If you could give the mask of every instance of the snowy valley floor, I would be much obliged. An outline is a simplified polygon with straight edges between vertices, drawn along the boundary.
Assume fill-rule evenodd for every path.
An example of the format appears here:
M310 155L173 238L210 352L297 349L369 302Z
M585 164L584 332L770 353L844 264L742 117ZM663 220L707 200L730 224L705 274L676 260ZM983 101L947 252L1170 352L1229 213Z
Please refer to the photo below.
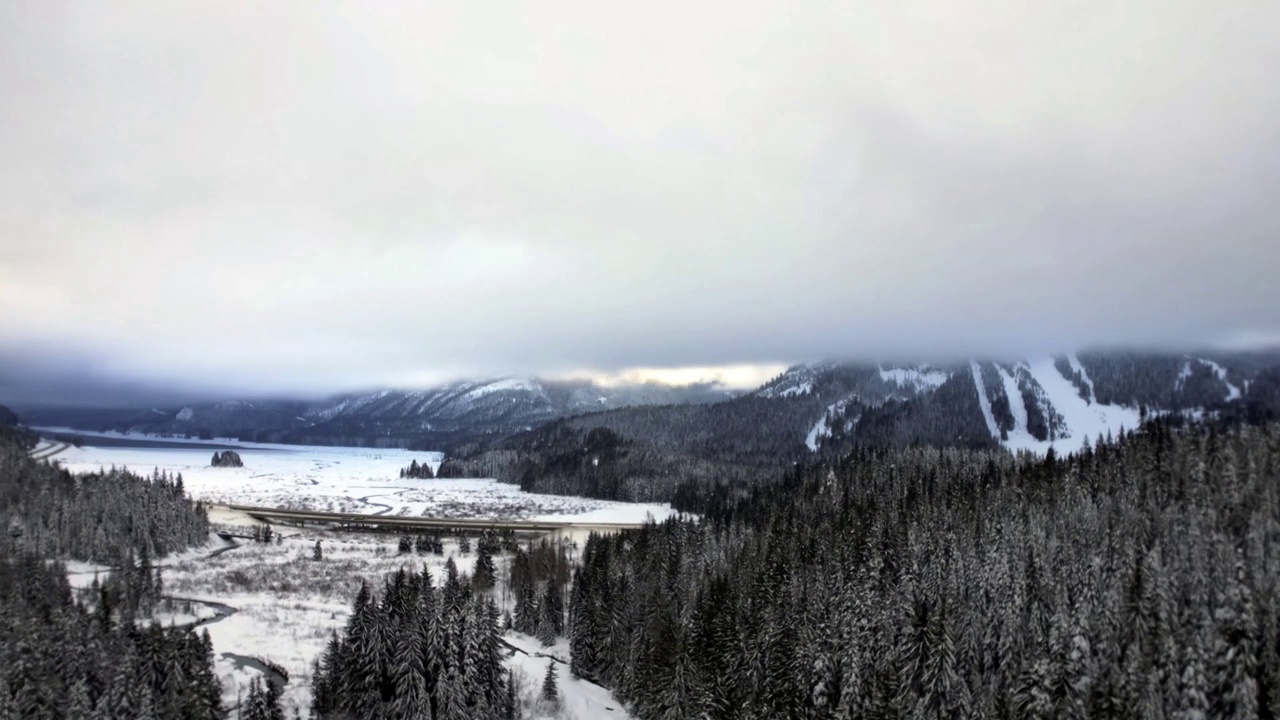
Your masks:
M473 572L475 552L462 552L457 538L444 538L444 554L397 554L398 537L391 534L360 534L277 526L284 537L279 544L242 541L238 547L211 534L209 545L160 561L165 596L181 599L156 616L164 624L203 621L213 642L226 708L234 707L254 675L271 671L261 661L281 666L289 675L282 698L289 717L297 707L305 718L311 702L311 663L319 656L333 631L344 626L362 579L380 590L384 577L402 567L428 567L438 584L450 556L462 574ZM399 478L399 470L415 459L439 466L440 454L380 449L288 446L235 443L245 468L210 468L212 450L181 447L68 447L52 459L75 473L117 466L148 475L154 470L182 475L186 492L196 499L214 503L432 517L558 520L631 523L672 514L666 505L617 503L573 497L530 494L492 480L420 480ZM516 672L530 718L549 717L577 720L630 717L607 689L571 677L567 665L559 668L561 704L553 710L535 702L548 662L568 662L567 640L544 650L534 638L508 632L508 663ZM245 515L211 506L211 522L219 529L249 535L256 522ZM495 556L499 586L493 593L500 609L513 605L504 591L512 558L505 553ZM72 585L86 588L103 569L75 562L68 567ZM323 560L312 559L315 541L322 543Z
M71 472L89 472L116 466L146 475L157 469L182 476L186 490L193 498L207 502L281 508L423 517L550 520L638 523L651 516L660 521L672 513L667 505L612 502L578 497L525 493L516 486L487 479L401 479L398 472L415 460L439 467L441 453L385 449L278 445L218 441L235 446L245 465L241 468L209 468L212 450L181 447L69 447L53 459ZM79 435L101 435L114 441L131 436L75 432ZM200 442L183 440L183 445ZM145 437L152 442L164 439Z
M476 553L462 552L456 538L444 539L444 554L397 554L398 537L386 534L361 535L279 528L285 536L279 544L247 542L219 554L214 552L233 545L211 535L210 546L160 561L165 595L182 599L156 616L161 623L189 623L201 618L212 639L224 693L224 707L234 707L254 676L268 670L258 662L264 660L284 668L289 673L282 700L289 717L297 707L305 718L311 702L311 663L320 655L333 630L343 628L362 579L380 590L384 577L400 568L429 568L438 585L447 559L452 557L460 572L472 573ZM529 718L550 717L577 720L631 717L606 688L572 678L568 670L568 645L565 639L544 649L535 638L508 631L508 665L515 670ZM563 663L558 669L561 705L555 710L543 707L535 698L549 662ZM504 553L494 557L500 583L493 596L501 608L512 605L504 590L511 557ZM103 569L75 562L67 568L73 586L86 588ZM315 540L321 540L323 560L313 560Z

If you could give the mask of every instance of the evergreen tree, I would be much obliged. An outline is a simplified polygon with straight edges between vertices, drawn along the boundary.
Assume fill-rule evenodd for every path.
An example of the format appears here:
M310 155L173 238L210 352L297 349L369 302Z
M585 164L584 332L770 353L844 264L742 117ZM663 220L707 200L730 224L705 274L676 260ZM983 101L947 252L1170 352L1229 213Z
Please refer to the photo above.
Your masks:
M446 569L445 587L437 592L428 573L399 570L384 583L380 602L367 585L362 585L353 605L352 615L342 633L333 635L313 674L313 714L318 718L378 717L441 718L499 717L505 692L497 630L497 605L471 596L455 569Z
M473 588L483 591L491 589L495 583L496 571L490 549L487 544L481 543L479 547L472 582Z
M558 703L559 698L557 681L556 664L555 660L548 660L547 669L541 688L541 692L540 697L543 701L554 704Z

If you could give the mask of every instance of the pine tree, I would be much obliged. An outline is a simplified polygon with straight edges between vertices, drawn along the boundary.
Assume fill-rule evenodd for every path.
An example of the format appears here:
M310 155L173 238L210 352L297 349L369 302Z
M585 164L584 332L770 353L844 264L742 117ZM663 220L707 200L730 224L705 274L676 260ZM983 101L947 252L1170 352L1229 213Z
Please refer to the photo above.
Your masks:
M396 694L391 706L392 716L408 720L431 720L430 696L428 692L424 653L423 637L416 626L401 632L397 639L395 662L395 686Z
M554 705L558 703L558 690L557 681L556 662L549 659L545 676L542 684L540 697L544 701Z
M1237 560L1233 581L1229 585L1224 601L1215 614L1219 631L1213 670L1216 677L1215 690L1213 694L1212 717L1223 720L1240 720L1257 717L1257 688L1255 676L1257 665L1252 597L1245 582L1246 574L1243 560Z
M482 542L479 547L476 562L475 570L473 574L472 585L475 590L485 591L494 587L496 571L489 546Z
M517 694L516 681L513 669L508 669L505 685L505 694L502 706L501 720L519 720L521 713L521 705Z
M542 646L547 647L554 645L556 641L555 624L550 607L546 602L540 604L541 611L538 617L538 622L536 628L536 636Z
M265 707L267 720L285 720L284 712L280 704L282 695L281 689L273 678L267 678L263 694L263 703Z
M320 540L316 540L313 550L312 557L313 561L323 561L323 552L321 542Z
M450 667L441 679L437 687L437 720L469 720L470 714L466 706L463 682L456 667Z

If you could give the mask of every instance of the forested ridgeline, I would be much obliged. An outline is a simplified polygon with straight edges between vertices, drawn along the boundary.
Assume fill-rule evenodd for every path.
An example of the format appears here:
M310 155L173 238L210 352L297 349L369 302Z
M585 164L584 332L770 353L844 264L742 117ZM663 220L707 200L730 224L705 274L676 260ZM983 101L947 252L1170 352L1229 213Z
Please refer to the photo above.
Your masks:
M575 674L609 686L642 718L1272 718L1280 716L1280 431L1274 426L1220 432L1154 423L1102 447L1065 460L934 449L858 451L835 467L805 469L744 499L713 502L702 524L678 521L588 541L571 599L569 629Z
M146 478L118 469L75 475L48 463L32 461L20 447L0 440L0 529L0 549L9 554L24 551L43 557L69 558L117 565L130 563L135 554L156 557L206 543L209 530L206 510L186 498L181 478L158 473Z
M440 587L436 587L426 567L421 573L399 571L386 581L379 600L366 585L358 593L350 619L340 636L336 631L314 672L312 717L323 719L432 718L439 720L492 720L516 718L518 706L514 684L502 666L498 609L491 599L473 593L469 582L459 576L450 559Z
M24 449L34 448L38 443L38 436L23 427L19 417L7 407L0 405L0 443L10 442Z
M773 477L808 452L802 440L823 406L817 398L777 399L746 397L711 405L639 407L592 414L561 420L497 443L495 447L461 458L447 457L437 473L441 477L493 477L534 492L568 494L627 501L668 501L682 482L711 483L718 480L748 485Z
M983 361L888 368L860 362L795 366L749 395L707 405L671 405L621 408L562 419L520 434L475 445L457 446L437 472L444 477L494 477L532 491L635 501L669 501L723 482L742 487L771 481L796 463L834 462L858 447L953 447L977 450L994 449L1016 429L1014 406L1026 412L1026 433L1043 442L1079 433L1036 378L1027 363ZM1169 353L1096 352L1055 358L1054 367L1087 403L1117 403L1147 416L1187 413L1226 426L1280 420L1280 357L1274 353L1189 355ZM979 384L989 404L995 428L989 428L983 412Z
M805 440L817 421L826 417L824 448L831 447L831 457L855 444L902 445L922 444L982 448L995 447L982 415L977 392L970 377L957 374L934 392L888 394L879 381L873 401L862 402L846 394L868 372L875 376L875 368L847 377L836 369L825 369L813 382L825 382L823 393L766 397L753 395L711 405L638 407L585 415L558 421L497 443L495 447L461 458L446 458L439 471L441 477L494 477L503 482L518 483L526 491L576 495L626 501L672 501L682 486L707 487L723 482L744 488L776 479L784 470L814 457Z

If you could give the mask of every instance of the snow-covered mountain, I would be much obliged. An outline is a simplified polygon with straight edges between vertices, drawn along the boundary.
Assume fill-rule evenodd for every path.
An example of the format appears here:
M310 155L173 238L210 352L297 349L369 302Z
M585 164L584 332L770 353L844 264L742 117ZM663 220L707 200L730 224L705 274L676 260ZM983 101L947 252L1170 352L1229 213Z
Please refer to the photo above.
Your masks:
M984 437L1012 450L1070 452L1098 439L1137 427L1145 415L1178 413L1196 416L1241 406L1250 398L1249 389L1261 373L1274 384L1280 356L1252 354L1202 356L1179 354L1096 352L1044 357L1001 360L976 360L950 365L873 365L862 363L826 363L793 367L755 393L764 398L812 397L821 400L805 443L813 452L826 445L879 440L968 445L982 444Z
M461 381L423 390L391 390L345 395L317 401L277 400L235 400L178 407L106 411L98 409L20 410L28 424L205 436L229 436L263 441L320 444L404 446L462 453L561 418L611 411L574 420L574 427L606 426L626 437L651 440L663 449L688 446L704 455L741 454L749 447L750 461L843 451L860 444L1003 447L1037 452L1074 450L1102 436L1137 427L1144 413L1206 414L1280 412L1280 354L1081 352L1050 357L960 360L940 363L826 362L794 366L753 392L737 397L709 384L680 387L652 384L606 387L587 381L500 378ZM688 406L719 403L694 412Z
M106 429L199 436L229 436L262 441L327 444L409 446L437 449L492 436L524 431L556 418L599 410L638 405L715 402L733 396L722 388L710 385L675 386L644 384L605 387L589 381L566 381L525 378L496 378L462 381L424 390L388 390L339 396L318 401L276 400L234 400L172 408L154 408L113 411L65 409L35 410L24 413L29 420L39 425L64 425L85 429Z

